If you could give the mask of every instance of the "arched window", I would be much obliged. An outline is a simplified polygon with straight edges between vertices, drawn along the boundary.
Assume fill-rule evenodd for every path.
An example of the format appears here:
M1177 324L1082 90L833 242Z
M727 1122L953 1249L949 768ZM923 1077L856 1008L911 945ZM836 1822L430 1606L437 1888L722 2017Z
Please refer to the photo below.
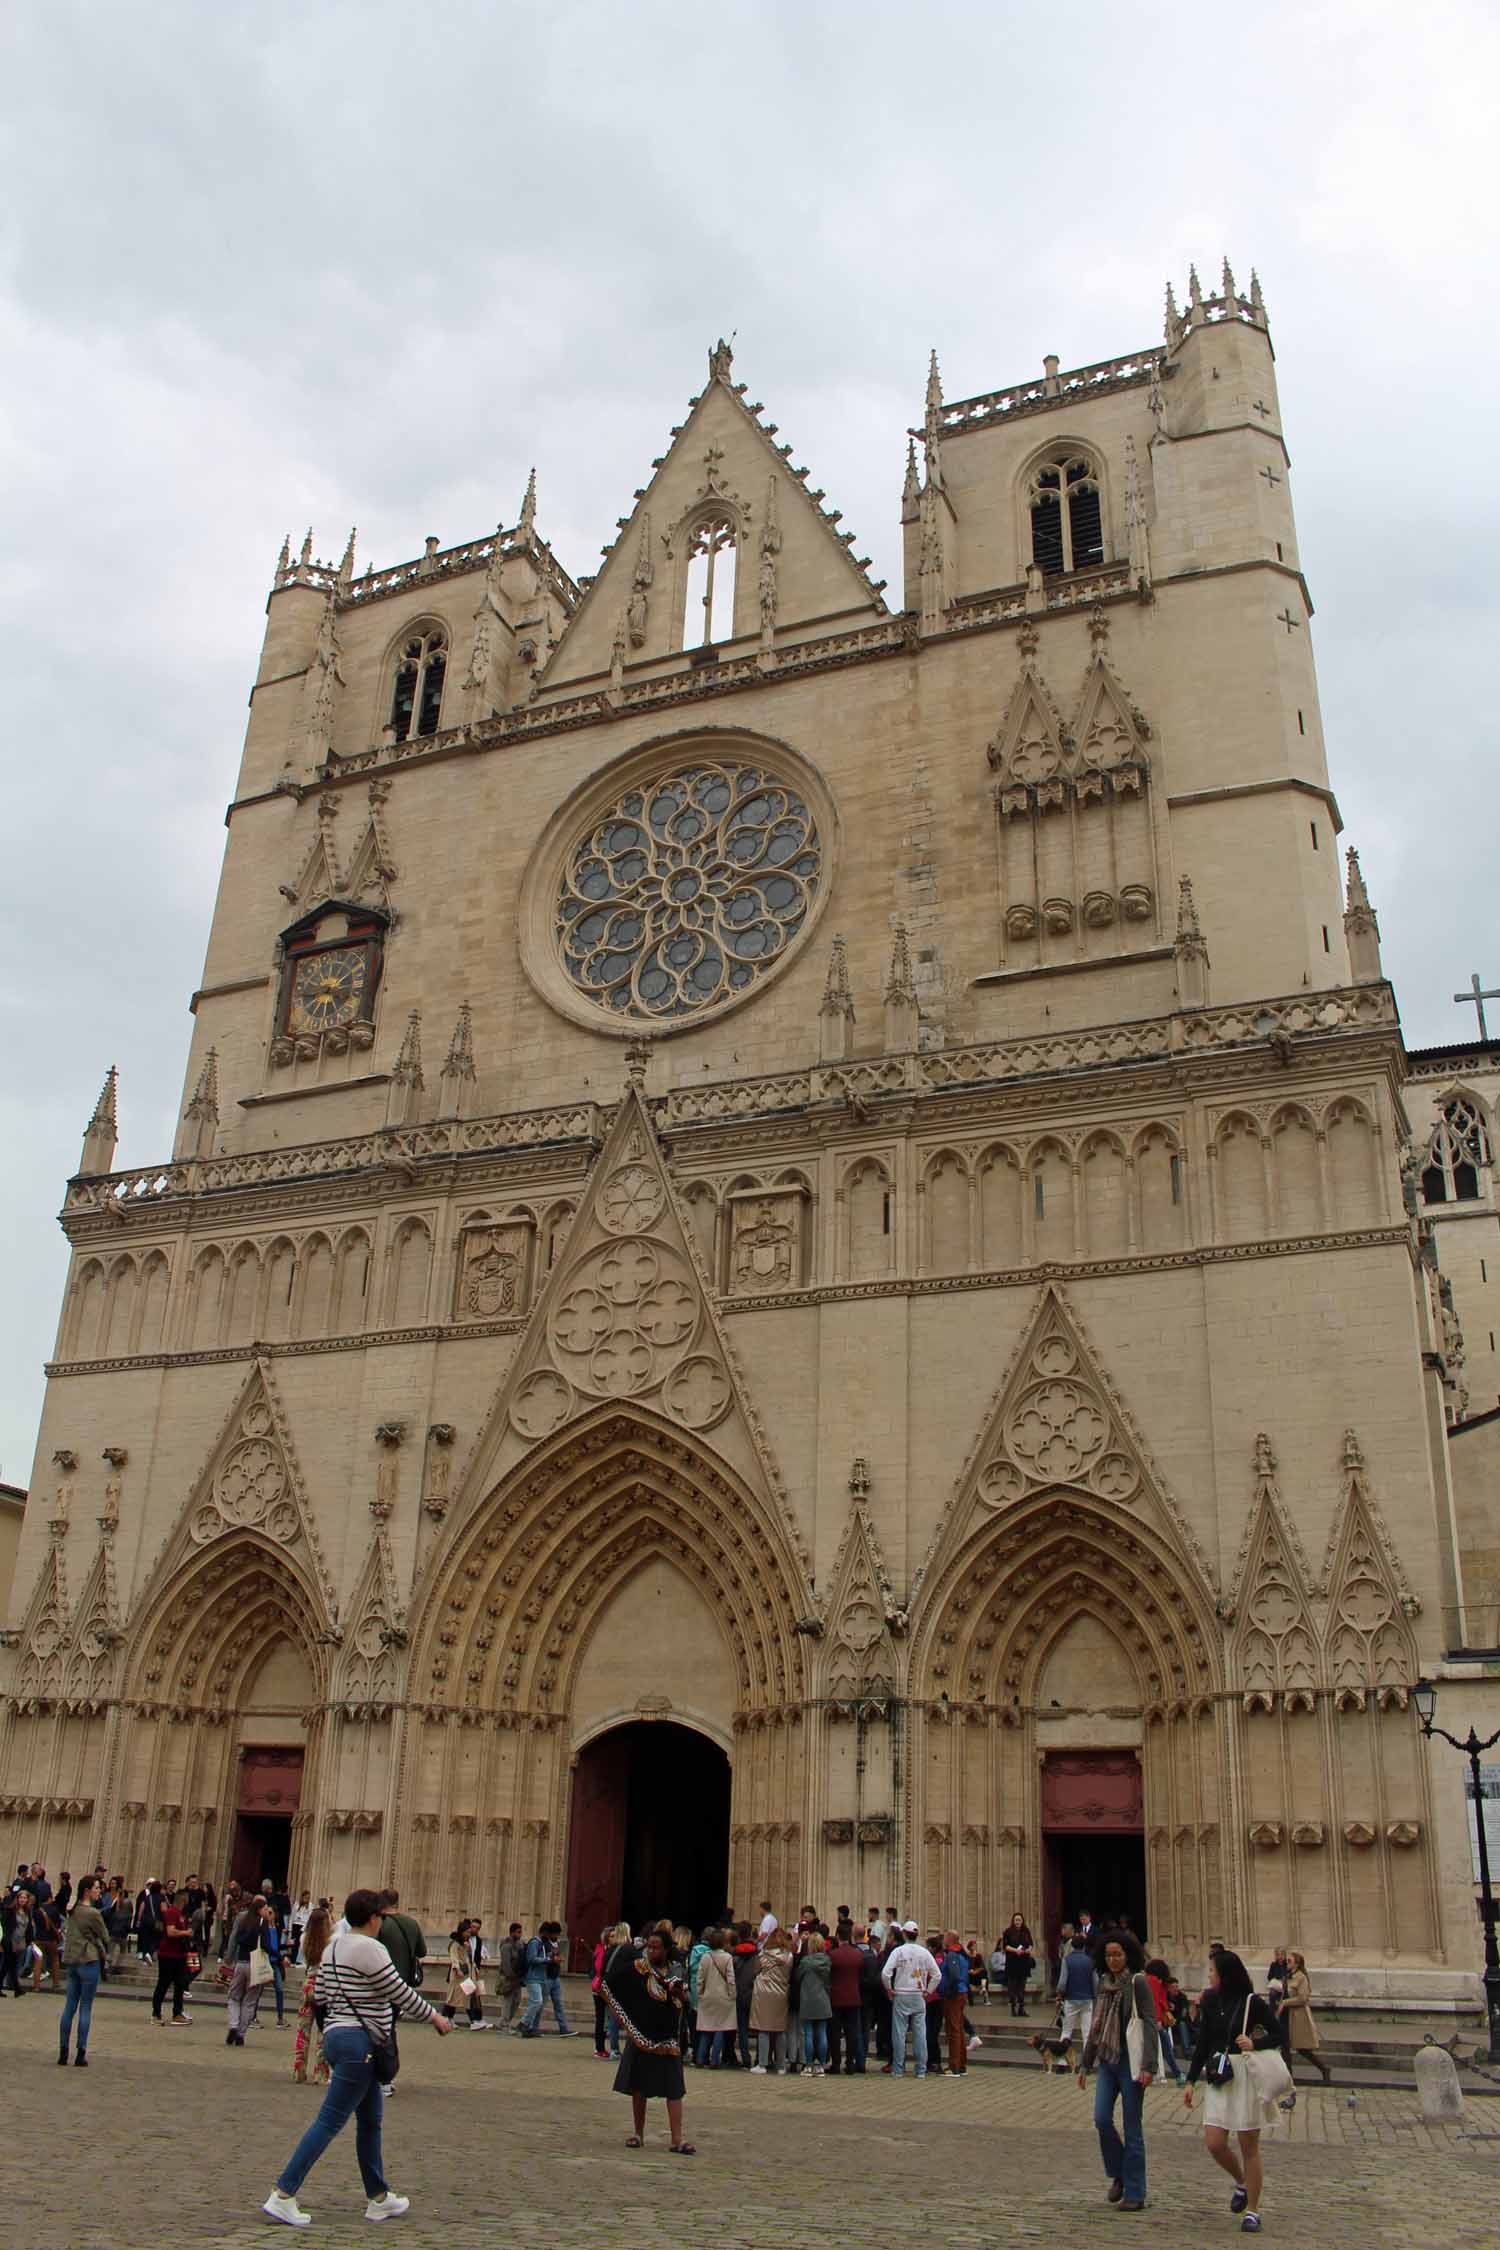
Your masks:
M1099 479L1095 466L1085 455L1062 453L1040 462L1032 472L1029 494L1033 561L1048 575L1072 572L1098 565L1104 560Z
M1422 1199L1429 1204L1475 1200L1481 1195L1481 1172L1490 1162L1490 1150L1483 1121L1473 1102L1459 1098L1447 1103L1433 1132L1422 1177Z
M430 735L438 730L448 651L448 635L441 625L426 625L410 636L401 647L396 671L389 725L398 741Z
M738 526L727 513L715 511L701 517L692 530L686 552L688 567L684 644L706 646L733 638ZM696 631L699 611L702 617L702 631Z

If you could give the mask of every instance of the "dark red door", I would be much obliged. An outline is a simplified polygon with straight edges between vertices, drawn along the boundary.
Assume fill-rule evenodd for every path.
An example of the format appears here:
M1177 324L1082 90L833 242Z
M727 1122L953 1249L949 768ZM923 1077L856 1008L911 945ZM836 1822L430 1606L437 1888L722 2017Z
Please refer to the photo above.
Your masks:
M630 1741L624 1730L615 1729L595 1739L580 1752L574 1773L571 1803L566 1924L573 1969L592 1964L593 1949L601 1930L620 1918L630 1764Z
M1131 1750L1048 1752L1041 1769L1041 1824L1043 1843L1043 1923L1049 1951L1055 1954L1059 1925L1087 1907L1098 1925L1124 1914L1139 1937L1147 1933L1142 1772L1139 1757Z

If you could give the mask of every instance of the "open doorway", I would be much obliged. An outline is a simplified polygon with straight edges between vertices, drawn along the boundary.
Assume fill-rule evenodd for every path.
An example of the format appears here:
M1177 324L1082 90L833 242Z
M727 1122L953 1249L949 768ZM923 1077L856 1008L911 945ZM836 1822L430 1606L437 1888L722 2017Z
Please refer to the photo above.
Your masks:
M1050 1945L1055 1951L1057 1933L1063 1920L1074 1921L1087 1909L1097 1927L1116 1925L1126 1915L1135 1934L1144 1941L1148 1935L1145 1847L1141 1832L1098 1835L1052 1832L1044 1836L1044 1921Z
M728 1755L706 1736L673 1722L635 1721L609 1730L584 1746L575 1768L570 1825L567 1924L571 1950L593 1947L601 1928L622 1918L633 1926L663 1917L697 1930L723 1911L728 1891L730 1768Z
M248 1745L242 1751L229 1875L243 1886L255 1888L268 1876L284 1889L290 1868L293 1818L300 1804L305 1752L301 1747Z

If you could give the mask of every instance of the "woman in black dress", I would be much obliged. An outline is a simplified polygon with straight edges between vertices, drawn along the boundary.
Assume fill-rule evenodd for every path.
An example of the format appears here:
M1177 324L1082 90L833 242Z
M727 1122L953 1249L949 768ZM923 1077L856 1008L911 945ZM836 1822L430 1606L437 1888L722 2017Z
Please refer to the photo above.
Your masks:
M1012 1917L1001 1939L1004 1961L1005 1980L1011 2015L1017 2017L1026 2017L1025 1994L1034 1963L1032 1936L1022 1914L1018 1910Z
M626 2145L635 2149L643 2145L647 2101L653 2097L666 2099L672 2152L692 2156L697 2149L682 2138L684 2079L680 2042L686 1983L682 1962L673 1953L670 1936L653 1930L639 1953L629 1946L618 1947L604 1969L604 1993L607 2006L620 2027L624 2044L614 2089L631 2097L634 2129Z

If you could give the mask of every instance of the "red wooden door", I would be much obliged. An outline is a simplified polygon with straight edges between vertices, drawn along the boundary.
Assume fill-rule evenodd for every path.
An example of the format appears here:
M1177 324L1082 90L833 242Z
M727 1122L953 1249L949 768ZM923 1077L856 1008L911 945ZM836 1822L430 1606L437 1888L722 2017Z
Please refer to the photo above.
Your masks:
M576 1969L591 1961L600 1930L620 1918L630 1756L630 1744L622 1730L612 1730L584 1747L575 1766L571 1802L566 1922L570 1966Z

